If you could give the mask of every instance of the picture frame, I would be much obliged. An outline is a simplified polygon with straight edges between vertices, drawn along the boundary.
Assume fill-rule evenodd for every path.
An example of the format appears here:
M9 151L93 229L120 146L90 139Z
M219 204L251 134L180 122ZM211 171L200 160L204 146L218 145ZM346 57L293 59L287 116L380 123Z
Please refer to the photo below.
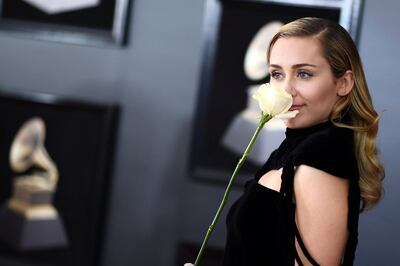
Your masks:
M238 131L231 142L232 147L237 146L234 151L227 146L226 138L230 135L232 124L236 125L237 117L242 115L244 110L255 103L250 103L249 89L257 87L262 84L268 82L269 78L267 71L262 76L249 78L244 65L250 45L256 37L260 30L271 24L278 22L282 25L301 17L311 16L324 18L336 21L346 28L357 44L363 5L362 0L303 0L299 1L285 0L206 0L203 28L202 62L195 119L193 129L191 148L191 156L188 168L189 175L196 180L216 184L227 184L235 167L243 153L257 126L255 121L242 132ZM266 134L264 140L257 139L252 152L261 146L256 142L267 140L267 144L256 162L248 159L245 163L237 176L235 185L240 186L253 177L256 172L266 160L271 152L276 149L284 138L284 127L279 130L272 130ZM269 40L262 47L262 61L257 63L266 64L265 54ZM234 143L236 139L240 139L240 147Z
M78 7L75 9L67 9L63 12L57 9L57 6L48 9L41 8L39 4L35 5L34 2L42 2L45 0L0 0L0 34L10 36L40 40L82 45L102 47L120 47L126 44L127 40L127 28L129 16L129 12L131 0L98 0L97 5Z
M119 110L117 105L110 103L94 103L47 94L35 93L11 93L2 91L0 95L0 163L0 261L0 265L17 266L23 265L28 266L94 266L99 264L103 243L103 236L107 218L107 208L110 191L114 149ZM15 196L15 181L45 168L36 164L23 173L17 172L11 165L11 151L16 138L16 134L26 122L38 117L44 121L46 129L43 147L58 169L58 181L52 200L52 204L57 211L66 237L64 243L56 245L37 241L38 234L16 239L11 242L4 233L7 229L4 217L5 210L10 209L10 199ZM29 246L21 243L29 237L37 244ZM37 231L40 239L50 237L45 231ZM35 148L33 154L25 158L35 158L37 153ZM25 214L25 229L30 216ZM18 214L21 218L20 212L13 212ZM54 234L54 229L50 234Z

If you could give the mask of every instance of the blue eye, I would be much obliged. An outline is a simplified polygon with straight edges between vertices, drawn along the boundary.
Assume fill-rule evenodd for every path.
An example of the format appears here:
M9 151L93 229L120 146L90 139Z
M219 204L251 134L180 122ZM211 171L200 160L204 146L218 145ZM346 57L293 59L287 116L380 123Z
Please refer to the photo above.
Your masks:
M300 71L297 76L303 79L306 79L312 77L312 74L308 72L304 71Z
M270 74L273 79L281 79L283 75L279 72L277 71L272 71Z

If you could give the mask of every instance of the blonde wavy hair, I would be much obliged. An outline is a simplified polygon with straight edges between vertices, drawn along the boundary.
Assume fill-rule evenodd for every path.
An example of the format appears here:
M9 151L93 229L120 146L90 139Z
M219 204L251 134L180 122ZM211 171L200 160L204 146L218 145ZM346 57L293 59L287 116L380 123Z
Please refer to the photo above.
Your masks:
M360 211L368 210L378 203L383 193L382 181L385 175L384 169L378 157L378 151L376 145L376 138L378 131L380 117L374 108L365 77L360 57L356 47L352 39L346 30L336 23L328 20L319 18L308 17L296 20L285 25L279 31L272 39L268 47L267 58L269 63L271 50L276 41L280 38L297 37L312 37L316 39L320 42L323 55L329 63L333 74L336 78L342 77L347 70L352 70L354 79L354 85L350 93L340 98L334 106L329 118L335 126L348 128L354 130L354 144L355 154L357 158L360 177L359 184L361 200L361 207Z

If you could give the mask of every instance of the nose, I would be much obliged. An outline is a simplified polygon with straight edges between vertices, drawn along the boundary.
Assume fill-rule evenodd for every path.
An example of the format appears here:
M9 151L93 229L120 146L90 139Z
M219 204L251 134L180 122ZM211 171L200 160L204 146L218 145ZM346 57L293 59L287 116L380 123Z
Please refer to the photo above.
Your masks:
M283 87L286 91L287 92L293 96L297 95L296 94L295 84L294 80L290 77L287 77L284 82Z

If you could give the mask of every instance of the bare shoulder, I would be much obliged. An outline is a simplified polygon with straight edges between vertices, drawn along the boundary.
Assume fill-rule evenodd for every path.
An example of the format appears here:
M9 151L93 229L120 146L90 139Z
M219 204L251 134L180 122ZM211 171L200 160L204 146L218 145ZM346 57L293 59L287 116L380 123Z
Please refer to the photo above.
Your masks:
M347 198L349 187L349 180L344 178L338 177L316 168L303 164L296 167L295 171L294 184L295 193L296 195L311 199L316 198L323 200L324 198L330 201L337 199L337 197L342 198L343 196ZM319 204L317 202L313 204Z
M343 254L347 238L347 222L348 206L349 180L333 175L313 167L306 165L300 165L295 169L294 186L294 190L296 205L296 221L303 241L308 251L311 255L319 264L326 265L338 265Z

